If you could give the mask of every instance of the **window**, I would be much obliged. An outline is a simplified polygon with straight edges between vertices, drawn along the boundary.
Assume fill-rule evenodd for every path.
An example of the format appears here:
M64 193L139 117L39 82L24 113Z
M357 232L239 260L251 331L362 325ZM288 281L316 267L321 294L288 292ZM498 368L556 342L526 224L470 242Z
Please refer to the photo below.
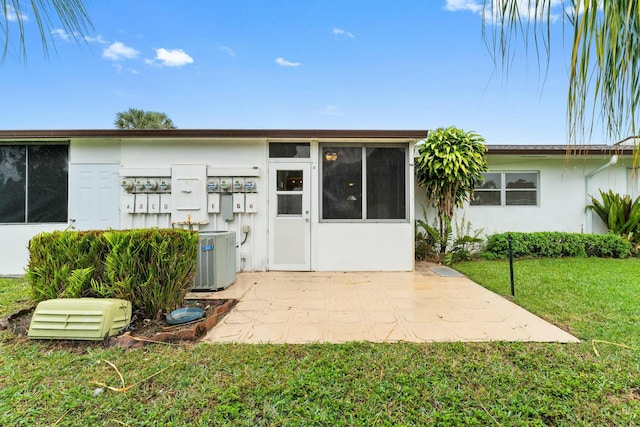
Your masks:
M42 223L67 222L68 196L68 145L1 145L0 150L0 223Z
M407 220L407 181L408 171L406 166L407 152L406 147L338 146L326 146L321 149L322 179L322 220Z
M476 185L471 205L480 206L536 206L538 203L538 172L491 172L483 174L484 180Z
M273 142L269 144L269 158L310 158L310 143L299 142L297 143L281 143Z
M277 170L277 211L278 215L302 215L303 183L303 170Z

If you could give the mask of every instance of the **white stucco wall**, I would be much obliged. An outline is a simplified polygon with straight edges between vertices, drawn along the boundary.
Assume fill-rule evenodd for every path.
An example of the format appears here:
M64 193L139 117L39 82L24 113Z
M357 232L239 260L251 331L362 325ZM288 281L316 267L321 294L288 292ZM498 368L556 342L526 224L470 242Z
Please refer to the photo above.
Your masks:
M413 223L321 223L317 225L316 243L312 248L312 257L315 250L317 271L412 271L414 266Z
M28 264L29 257L28 246L30 239L41 232L49 232L66 229L67 224L12 224L10 225L0 225L0 254L0 276L4 276L23 275Z
M483 230L484 235L510 231L532 232L537 231L591 232L601 233L606 232L606 228L600 219L590 211L585 213L587 194L598 195L598 189L609 190L622 193L627 193L627 168L631 163L631 158L620 158L618 162L587 178L588 175L609 162L609 156L592 156L588 158L576 156L568 160L560 156L493 155L487 157L490 172L539 171L539 204L535 206L466 206L456 211L455 220L457 224L461 224L463 220L470 223L472 230ZM418 188L416 194L416 215L422 218L422 207L426 198L423 188ZM433 209L428 209L428 215L432 219Z
M268 215L267 204L267 141L262 139L224 140L200 139L198 140L128 140L123 142L121 148L121 157L122 173L125 177L134 171L136 175L144 175L147 169L149 178L155 176L158 170L171 171L172 165L185 164L204 165L217 176L225 176L227 171L236 176L239 170L250 170L257 184L258 209L256 213L235 213L233 221L224 221L220 214L206 214L206 223L198 227L198 231L235 231L238 248L236 255L236 264L239 269L250 271L262 271L267 269L267 255L268 245L266 240ZM121 212L121 228L172 227L171 214L133 214ZM244 225L249 225L249 231L244 244L240 246L245 236L242 230ZM201 207L206 210L206 206Z

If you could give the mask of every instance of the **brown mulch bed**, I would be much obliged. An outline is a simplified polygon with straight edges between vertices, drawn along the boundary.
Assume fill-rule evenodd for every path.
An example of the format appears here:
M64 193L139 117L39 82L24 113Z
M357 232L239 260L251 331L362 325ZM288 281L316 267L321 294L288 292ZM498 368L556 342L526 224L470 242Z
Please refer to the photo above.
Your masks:
M202 308L205 312L205 317L191 322L175 325L168 324L161 313L153 319L146 319L138 313L132 313L132 321L128 328L119 336L106 338L102 341L66 340L38 340L41 342L45 342L56 348L79 349L94 347L98 345L107 346L119 346L127 348L139 347L153 343L185 343L198 341L222 319L238 301L231 299L202 299L192 300L183 300L183 307L195 307ZM0 330L5 329L11 333L16 339L26 339L35 305L15 312L5 318L0 319Z

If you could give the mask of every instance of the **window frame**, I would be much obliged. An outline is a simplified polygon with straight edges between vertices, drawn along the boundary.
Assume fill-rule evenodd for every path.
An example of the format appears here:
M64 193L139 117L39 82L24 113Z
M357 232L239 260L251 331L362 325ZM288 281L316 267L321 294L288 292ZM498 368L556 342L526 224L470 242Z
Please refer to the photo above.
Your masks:
M0 145L0 147L23 147L25 154L24 187L24 221L18 221L8 222L0 219L0 225L27 225L50 224L64 224L69 222L69 212L70 172L70 142L58 142L46 143L35 141L31 142L17 141L8 141ZM37 184L30 182L30 168L32 159L30 159L29 149L33 147L64 147L66 150L66 165L63 170L66 174L66 196L64 202L65 219L60 221L34 221L29 219L30 207L30 196L29 198L30 187Z
M404 143L400 144L386 143L371 143L363 142L359 143L339 142L325 142L319 144L318 151L318 203L319 209L318 214L320 223L406 223L410 222L411 213L409 212L411 199L410 195L411 163L409 145ZM326 147L347 148L360 148L362 151L362 157L361 184L362 188L361 207L361 218L339 219L341 218L324 218L324 175L323 152ZM378 219L367 219L367 148L391 148L400 149L404 151L404 208L404 218Z
M477 192L499 192L500 196L500 204L491 205L489 204L473 204L471 200L468 205L471 207L487 208L506 207L521 207L525 208L536 207L540 207L540 170L490 170L484 173L487 174L500 174L500 187L495 189L490 189L474 188L474 194ZM507 175L511 174L535 174L536 178L536 187L531 189L526 188L508 189L507 186ZM535 192L536 204L507 204L507 192L520 191Z

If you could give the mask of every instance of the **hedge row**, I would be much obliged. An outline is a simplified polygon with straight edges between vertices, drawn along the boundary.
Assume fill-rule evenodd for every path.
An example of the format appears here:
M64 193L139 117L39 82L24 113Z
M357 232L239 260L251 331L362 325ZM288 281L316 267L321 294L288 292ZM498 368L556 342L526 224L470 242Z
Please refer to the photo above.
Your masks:
M60 231L38 234L29 243L30 259L27 272L34 300L39 301L55 298L97 297L125 299L131 301L134 310L140 310L146 317L154 317L159 311L168 312L180 306L185 295L192 288L197 262L197 234L189 231L162 229L142 229L123 231L90 231L84 232Z
M558 232L533 232L529 233L515 232L493 234L487 238L485 249L487 253L496 258L508 258L508 236L512 238L512 252L514 257L550 257L554 258L561 257L602 257L625 258L631 255L632 246L628 240L612 234L589 234Z

